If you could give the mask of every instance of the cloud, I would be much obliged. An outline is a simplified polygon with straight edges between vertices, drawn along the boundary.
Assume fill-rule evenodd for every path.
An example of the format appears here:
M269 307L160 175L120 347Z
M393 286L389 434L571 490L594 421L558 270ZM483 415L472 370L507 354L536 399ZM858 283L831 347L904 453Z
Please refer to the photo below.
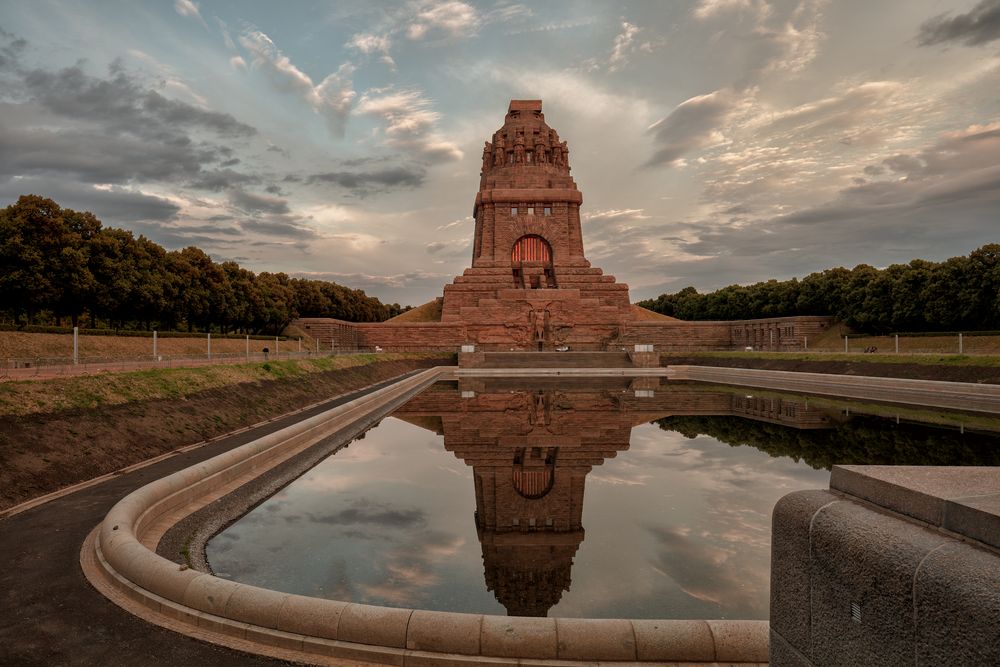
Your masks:
M309 104L314 111L325 118L330 132L337 137L343 137L355 94L351 78L355 67L349 63L343 63L335 72L328 75L323 81L316 85L310 77L293 64L289 58L282 53L265 33L257 30L249 30L239 37L239 42L252 56L252 66L267 73L278 91L296 94Z
M742 215L736 224L714 216L698 222L679 222L639 230L648 244L660 234L675 237L668 243L676 250L671 263L679 278L661 275L669 280L671 291L692 283L706 290L737 282L801 276L829 266L869 263L882 266L895 262L907 262L917 256L935 260L966 253L994 235L996 212L1000 206L1000 122L944 133L921 149L908 153L894 153L865 170L860 167L844 176L862 174L854 183L840 188L824 203L787 207L778 215ZM657 265L656 255L637 252L634 246L643 241L616 228L595 232L608 236L611 253L627 253L628 258L613 254L616 262ZM927 256L927 248L934 248L933 256Z
M608 210L583 213L583 218L584 222L596 221L609 222L616 222L648 219L650 216L645 214L643 209L612 209Z
M435 1L422 3L417 10L406 31L407 37L412 40L419 40L439 32L451 37L460 37L475 33L479 23L479 16L475 8L468 4L459 0L433 0Z
M267 216L263 218L256 218L240 221L239 226L243 231L271 237L278 237L295 241L302 242L319 238L315 231L307 227L302 226L294 216Z
M928 100L921 90L893 81L872 81L833 89L828 96L785 109L775 108L757 97L756 91L748 91L718 130L727 140L707 151L692 165L704 182L703 202L719 209L740 205L745 212L767 207L775 214L832 196L866 165L871 151L894 151L908 143L916 126L926 114Z
M817 57L824 34L820 29L821 9L827 0L799 0L793 4L773 5L763 0L703 0L693 10L694 17L702 22L713 21L723 26L721 33L733 51L740 52L747 71L736 84L740 87L750 87L762 73L775 71L800 72ZM734 12L748 15L749 21L722 21Z
M396 64L391 55L392 37L388 34L379 35L372 33L356 33L352 37L344 46L347 48L353 49L365 55L370 55L378 53L382 54L380 60L389 67L391 71L396 71Z
M242 57L237 55L230 58L229 63L235 70L240 71L247 71L247 63Z
M146 182L172 180L182 177L194 177L201 173L202 166L218 162L226 156L215 147L192 145L188 142L151 142L147 138L124 135L114 136L99 131L68 129L22 129L14 131L0 124L0 152L5 157L0 162L0 175L12 176L32 174L66 174L83 181L120 184L130 181Z
M134 189L117 186L96 187L56 177L31 177L6 180L0 179L0 206L5 206L24 194L36 194L54 199L62 206L76 210L92 212L106 224L111 226L143 220L156 221L166 221L175 218L180 211L180 206L165 198L145 193Z
M738 101L730 91L718 90L709 94L693 97L681 103L665 117L650 126L649 131L653 136L657 148L652 157L647 161L646 166L669 166L679 164L683 156L698 149L720 143L725 139L719 129L735 110Z
M250 137L256 133L255 128L239 121L229 114L204 110L186 103L169 99L148 88L137 78L123 71L119 65L113 64L108 79L89 76L78 66L52 71L37 69L24 72L21 83L24 94L55 114L75 121L86 120L97 124L114 133L126 132L144 138L156 140L177 140L180 129L210 131L224 137Z
M369 171L346 171L326 172L309 175L306 179L307 184L327 183L337 185L361 195L366 195L375 191L383 191L395 188L418 187L423 184L426 172L422 169L397 166Z
M701 20L709 19L718 15L733 11L737 11L750 9L755 3L750 0L700 0L693 10L694 16Z
M197 173L193 179L187 182L187 187L216 192L220 192L239 186L258 183L262 180L258 176L237 171L227 168L222 169L204 170Z
M641 28L624 20L621 25L622 31L616 36L611 54L609 58L608 67L609 71L617 71L627 64L630 55L634 48L633 43Z
M927 20L920 27L916 42L921 46L928 46L942 43L959 42L967 46L983 45L1000 38L1000 0L982 0L967 13L954 16L945 13Z
M244 212L252 214L257 213L264 213L285 214L290 212L288 202L284 199L251 193L238 189L233 189L229 195L229 200L232 205Z
M344 46L366 56L381 54L380 60L395 72L396 64L390 51L399 36L414 42L437 39L460 40L476 36L482 27L493 24L522 22L533 15L532 10L521 3L499 2L491 9L483 13L471 4L458 0L418 0L406 4L398 10L388 12L381 23L372 29L355 33Z
M182 16L189 17L196 17L207 29L207 25L202 17L197 3L196 3L191 0L175 0L174 7L176 12Z
M431 102L416 90L370 89L361 97L356 110L358 114L370 116L382 120L386 145L407 151L430 162L442 162L462 159L463 154L457 145L440 137L435 131L435 125L441 116L431 108Z

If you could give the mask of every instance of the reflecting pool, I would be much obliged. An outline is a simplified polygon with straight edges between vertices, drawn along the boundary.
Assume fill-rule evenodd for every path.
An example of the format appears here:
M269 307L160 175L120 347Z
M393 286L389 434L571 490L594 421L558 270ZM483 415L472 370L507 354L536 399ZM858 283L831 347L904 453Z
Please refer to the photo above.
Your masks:
M440 383L416 397L362 437L330 456L212 539L206 552L217 575L276 590L372 604L477 613L578 617L767 619L768 612L771 509L779 497L796 490L828 487L830 466L836 463L932 465L1000 465L1000 419L927 409L882 406L689 383L662 384L655 378L593 378L583 384L492 378Z

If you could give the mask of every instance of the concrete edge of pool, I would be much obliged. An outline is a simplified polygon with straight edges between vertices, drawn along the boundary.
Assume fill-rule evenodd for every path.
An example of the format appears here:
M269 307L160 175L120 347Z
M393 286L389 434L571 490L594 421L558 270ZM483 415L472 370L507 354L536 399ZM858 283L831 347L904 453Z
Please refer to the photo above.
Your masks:
M177 565L153 552L162 534L178 521L331 435L349 438L367 428L435 381L473 374L450 367L437 367L410 377L142 487L117 503L88 539L80 556L84 571L96 588L122 607L146 620L195 637L248 651L308 662L352 660L393 664L460 664L472 662L557 664L566 661L618 661L766 663L768 659L768 623L764 621L669 621L610 619L521 618L380 607L287 594L229 581ZM672 369L580 369L536 369L530 373L515 371L510 375L649 375L651 370L675 379L704 379L679 366ZM837 377L811 375L812 385L824 379L841 385ZM919 387L917 391L931 391L940 397L942 387ZM853 384L871 387L869 378L854 378ZM706 376L705 381L721 381L725 373ZM732 376L739 381L753 380L743 372Z

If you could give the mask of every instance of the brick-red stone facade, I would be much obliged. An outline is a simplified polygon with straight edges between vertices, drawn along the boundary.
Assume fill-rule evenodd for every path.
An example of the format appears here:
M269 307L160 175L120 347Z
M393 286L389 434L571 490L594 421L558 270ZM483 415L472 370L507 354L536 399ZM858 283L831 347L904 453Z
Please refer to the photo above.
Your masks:
M802 349L807 337L815 337L830 325L830 317L780 318L742 322L687 322L675 320L637 320L629 298L628 287L595 267L585 258L580 213L583 196L570 174L568 145L546 124L540 100L512 100L502 127L484 144L480 188L475 198L472 266L444 288L441 322L356 324L358 346L387 349L455 349L462 344L475 344L477 349L490 351L549 350L565 346L575 350L608 350L640 343L657 345L658 351L673 352L750 347L774 350ZM324 331L346 339L338 328L315 319L297 322L325 342Z

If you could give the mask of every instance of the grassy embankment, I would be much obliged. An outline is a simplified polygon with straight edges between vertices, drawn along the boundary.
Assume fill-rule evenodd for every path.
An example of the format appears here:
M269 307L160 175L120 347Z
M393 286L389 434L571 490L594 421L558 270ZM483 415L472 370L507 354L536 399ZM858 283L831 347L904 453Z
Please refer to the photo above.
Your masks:
M205 367L162 369L27 381L12 381L0 384L0 510L80 481L97 477L193 443L220 435L422 368L454 363L453 355L381 353Z
M379 361L394 361L425 358L431 355L407 353L379 353L310 358L269 362L183 368L168 368L116 373L109 373L42 380L9 381L0 384L0 416L17 416L94 408L161 399L182 400L205 391L235 385L283 380L307 379L313 374L366 365ZM449 362L442 357L441 363Z

